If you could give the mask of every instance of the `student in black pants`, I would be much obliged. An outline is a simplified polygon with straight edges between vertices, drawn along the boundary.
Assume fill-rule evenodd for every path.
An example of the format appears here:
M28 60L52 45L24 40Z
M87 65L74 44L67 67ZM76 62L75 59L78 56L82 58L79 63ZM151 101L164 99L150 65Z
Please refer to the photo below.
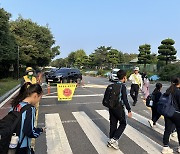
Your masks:
M178 149L178 153L180 153L180 88L179 90L180 86L180 78L178 78L180 77L176 78L172 81L172 85L168 88L165 94L166 95L167 95L171 94L173 98L173 103L176 110L173 116L171 117L164 117L165 119L165 129L163 137L163 142L164 146L162 150L162 153L165 154L169 153L173 153L173 149L169 148L169 138L173 128L174 123L175 124L178 136L179 145Z
M156 87L153 92L152 94L153 96L153 105L151 109L152 109L152 120L150 120L148 121L151 127L153 128L156 124L157 120L159 119L161 115L157 112L157 103L158 103L160 98L162 94L161 92L162 86L162 84L161 83L157 83L156 86Z
M129 103L128 103L126 87L125 84L124 84L127 79L126 76L126 72L122 70L120 70L117 72L117 76L119 80L119 83L123 84L121 86L120 97L122 104L119 105L122 105L114 109L109 109L110 119L110 134L109 132L110 140L108 142L107 146L109 147L113 147L115 149L119 149L118 144L118 140L122 134L125 129L127 123L126 120L126 115L124 109L124 104L128 112L128 117L132 117L131 109ZM120 124L118 128L117 127L118 121Z

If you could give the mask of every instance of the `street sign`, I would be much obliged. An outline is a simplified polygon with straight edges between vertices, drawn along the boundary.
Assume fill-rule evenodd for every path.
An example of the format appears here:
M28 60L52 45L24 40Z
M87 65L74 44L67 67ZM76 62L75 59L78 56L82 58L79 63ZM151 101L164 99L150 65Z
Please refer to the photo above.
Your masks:
M58 101L67 101L72 100L72 97L77 86L77 84L75 83L60 83L62 84L57 84L57 89L58 97Z

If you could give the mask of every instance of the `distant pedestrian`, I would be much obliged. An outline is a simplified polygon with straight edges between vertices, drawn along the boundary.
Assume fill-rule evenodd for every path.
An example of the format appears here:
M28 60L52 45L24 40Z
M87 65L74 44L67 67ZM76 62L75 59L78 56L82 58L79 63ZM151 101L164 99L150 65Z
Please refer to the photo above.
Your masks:
M124 83L125 83L127 79L126 76L126 72L122 70L120 70L117 72L117 76L119 80L119 82L117 83L121 84L120 97L120 103L118 107L114 108L113 109L109 108L110 120L110 131L109 135L110 139L108 142L107 146L109 147L113 147L115 149L119 149L118 142L119 139L125 129L125 128L127 124L125 111L124 106L125 104L125 106L128 111L128 117L132 117L131 109L129 103L128 103L126 87ZM118 123L118 121L120 125L117 128Z
M148 121L150 125L150 127L154 128L152 127L156 126L156 123L158 119L159 119L161 115L157 112L157 103L158 103L160 98L162 94L161 92L162 86L162 84L160 83L156 83L156 87L153 92L152 95L153 101L152 99L153 103L153 106L151 107L152 111L152 120L150 120Z
M142 90L144 95L144 100L146 100L148 95L149 95L149 83L150 85L148 77L146 73L144 73L144 77L142 78L143 82L143 86Z
M169 153L173 153L173 148L172 150L169 146L169 138L175 123L178 136L179 145L178 149L178 153L180 153L180 88L180 78L178 77L174 79L173 80L171 86L167 89L165 94L163 95L169 96L171 93L173 100L173 104L176 110L172 117L164 117L165 121L165 129L163 137L163 142L164 146L162 150L162 153L165 154Z
M130 94L133 100L133 106L135 106L137 102L138 95L139 89L143 90L142 89L143 84L141 75L139 73L139 67L135 67L134 69L134 73L130 75L129 79L132 83L131 85Z
M16 151L16 154L33 154L34 152L31 148L31 139L39 137L39 136L44 130L44 128L36 128L34 127L35 117L36 110L34 106L40 101L41 97L43 92L41 86L38 84L31 84L30 82L26 82L21 88L19 93L12 102L12 109L16 111L20 111L22 107L23 107L26 105L31 104L31 107L22 113L22 117L19 136L19 147Z

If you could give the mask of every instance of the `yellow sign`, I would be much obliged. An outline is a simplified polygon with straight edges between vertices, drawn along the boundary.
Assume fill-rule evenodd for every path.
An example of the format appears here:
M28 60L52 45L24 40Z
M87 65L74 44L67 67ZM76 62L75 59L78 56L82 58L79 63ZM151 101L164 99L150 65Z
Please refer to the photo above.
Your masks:
M72 100L72 97L74 93L75 89L77 85L76 83L63 83L61 84L57 84L58 99L58 101L67 101Z

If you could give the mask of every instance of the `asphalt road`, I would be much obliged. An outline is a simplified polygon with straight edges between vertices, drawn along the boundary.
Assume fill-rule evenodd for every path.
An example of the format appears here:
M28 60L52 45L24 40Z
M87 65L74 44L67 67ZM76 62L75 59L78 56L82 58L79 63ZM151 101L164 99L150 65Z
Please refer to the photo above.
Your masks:
M44 95L40 102L38 121L38 126L42 127L46 126L47 128L46 133L42 134L36 141L35 150L36 154L71 154L69 153L78 154L95 154L99 153L106 154L114 154L118 153L131 154L143 154L147 153L156 154L160 153L162 148L162 139L164 128L164 122L163 118L159 119L157 128L151 129L149 126L148 121L151 117L151 110L145 106L143 102L140 93L136 107L131 106L133 113L133 118L127 118L127 122L128 124L122 136L119 141L120 150L115 150L106 146L106 143L108 139L109 129L109 120L108 122L109 115L107 109L102 105L102 101L104 92L107 85L111 83L105 78L101 78L89 77L85 76L83 79L84 86L78 87L76 89L72 101L61 102L57 100L57 91L56 86L51 86L51 93L47 95L47 88L48 87L44 86ZM0 119L9 111L10 107L10 99L0 110ZM178 145L177 138L172 138L170 145L175 151ZM127 82L128 95L129 99L129 103L132 104L132 100L129 94L130 84L131 83ZM164 83L162 91L163 92L169 87L169 83ZM155 84L150 84L150 93L155 88Z
M83 80L84 86L80 87L77 87L72 101L63 102L59 102L56 97L57 95L57 90L55 86L51 88L51 94L47 96L47 88L44 89L44 96L41 101L39 110L38 127L46 126L47 130L46 134L42 134L36 141L36 147L35 149L37 154L44 154L48 152L50 154L70 153L79 154L115 153L136 154L140 154L149 153L156 154L161 152L162 146L162 135L164 128L164 123L162 117L158 122L158 127L154 129L151 129L148 124L147 120L151 118L151 111L144 104L141 98L141 93L139 96L138 102L136 106L132 106L133 115L132 119L127 118L128 124L124 133L120 139L119 144L120 150L117 151L112 148L107 148L106 143L108 138L109 130L109 124L108 120L109 116L107 109L102 105L102 101L104 92L107 85L111 83L106 78L84 77ZM171 142L170 146L176 150L177 146L178 146L176 137ZM169 87L169 83L165 83L167 84L163 84L163 92ZM150 91L154 90L155 85L151 83L150 87ZM128 94L130 87L130 83L127 82ZM132 100L129 96L129 103L132 104Z

